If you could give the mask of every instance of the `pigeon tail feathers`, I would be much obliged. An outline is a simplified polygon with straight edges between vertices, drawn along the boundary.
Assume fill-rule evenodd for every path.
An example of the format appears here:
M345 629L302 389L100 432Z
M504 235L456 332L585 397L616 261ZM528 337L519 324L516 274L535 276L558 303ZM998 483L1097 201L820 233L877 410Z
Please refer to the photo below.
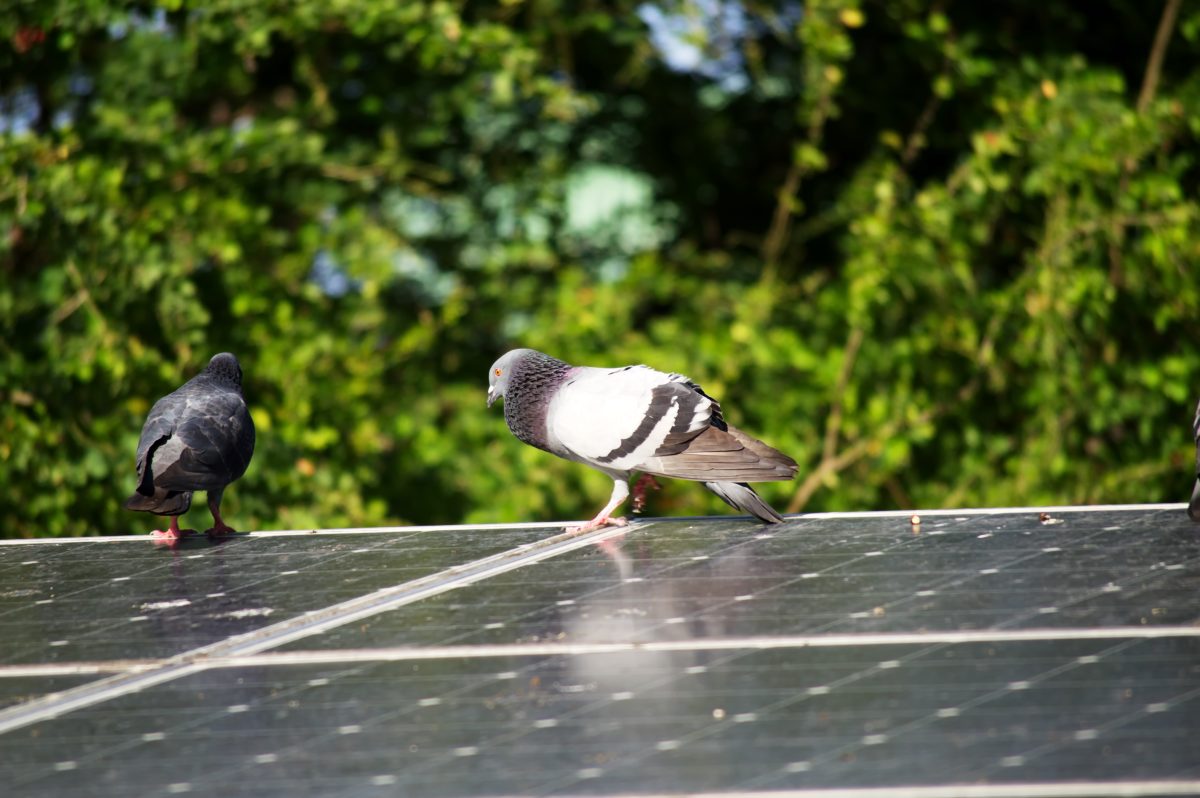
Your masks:
M186 513L190 507L193 492L187 491L172 491L159 488L150 497L136 491L125 503L124 507L129 510L152 513L157 515L176 516Z
M768 504L746 483L722 481L716 482L703 482L704 486L728 504L736 509L746 512L766 523L780 523L785 519Z

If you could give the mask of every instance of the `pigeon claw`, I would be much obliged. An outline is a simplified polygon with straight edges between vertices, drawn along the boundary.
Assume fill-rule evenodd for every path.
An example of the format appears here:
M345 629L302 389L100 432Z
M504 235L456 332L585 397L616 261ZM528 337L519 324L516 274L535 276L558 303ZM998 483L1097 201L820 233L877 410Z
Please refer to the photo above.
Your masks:
M232 536L237 534L237 530L223 523L219 524L206 530L205 534L211 538L220 538Z
M607 526L611 526L624 527L628 525L627 519L623 517L597 517L586 523L576 526L567 527L566 531L569 533L578 533L587 532Z

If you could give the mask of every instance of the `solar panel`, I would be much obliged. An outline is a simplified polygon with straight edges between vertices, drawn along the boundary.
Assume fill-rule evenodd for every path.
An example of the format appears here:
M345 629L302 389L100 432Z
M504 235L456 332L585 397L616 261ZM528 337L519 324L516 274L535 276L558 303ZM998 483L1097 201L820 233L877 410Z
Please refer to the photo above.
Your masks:
M262 535L170 551L136 540L0 545L0 631L6 641L0 673L0 778L17 795L217 794L222 795L838 795L838 789L887 795L1200 795L1200 532L1175 505L1097 510L926 513L917 527L903 514L806 516L769 528L730 518L662 520L572 537L544 527Z
M367 533L252 536L214 542L202 536L175 549L156 547L146 538L0 546L5 555L0 596L0 663L66 662L167 657L386 587L432 574L469 560L499 553L545 538L546 529L511 529L450 535L435 531L398 530L390 534Z

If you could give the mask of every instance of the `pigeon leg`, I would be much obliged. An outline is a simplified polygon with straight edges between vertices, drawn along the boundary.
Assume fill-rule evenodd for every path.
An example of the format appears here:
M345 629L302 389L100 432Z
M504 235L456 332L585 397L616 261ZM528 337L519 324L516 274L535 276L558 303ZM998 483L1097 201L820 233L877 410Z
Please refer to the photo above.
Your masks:
M627 481L627 476L613 476L614 488L608 504L590 521L584 524L567 528L568 532L576 533L589 531L609 525L616 526L626 526L628 521L623 517L611 518L611 513L629 497L629 487Z
M223 492L223 488L209 491L207 497L207 502L214 519L214 526L206 531L206 534L210 536L224 536L236 533L236 530L226 524L220 515L219 508Z
M632 511L635 513L641 513L644 508L646 500L646 495L648 490L660 490L661 486L657 482L652 474L642 474L633 487L632 496Z
M196 533L194 529L179 529L179 516L172 516L168 530L154 530L151 537L156 540L169 541L175 541Z

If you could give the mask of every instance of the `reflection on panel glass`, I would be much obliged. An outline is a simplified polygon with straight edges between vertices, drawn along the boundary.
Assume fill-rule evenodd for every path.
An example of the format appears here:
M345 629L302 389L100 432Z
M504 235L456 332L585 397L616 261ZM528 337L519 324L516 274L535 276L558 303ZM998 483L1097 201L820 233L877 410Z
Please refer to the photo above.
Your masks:
M290 649L529 642L617 642L797 634L1132 626L1192 623L1200 619L1200 538L1180 512L1140 514L1064 513L1045 524L1037 515L933 516L914 529L907 517L797 520L772 530L738 521L654 522L601 545L579 550L292 645Z

